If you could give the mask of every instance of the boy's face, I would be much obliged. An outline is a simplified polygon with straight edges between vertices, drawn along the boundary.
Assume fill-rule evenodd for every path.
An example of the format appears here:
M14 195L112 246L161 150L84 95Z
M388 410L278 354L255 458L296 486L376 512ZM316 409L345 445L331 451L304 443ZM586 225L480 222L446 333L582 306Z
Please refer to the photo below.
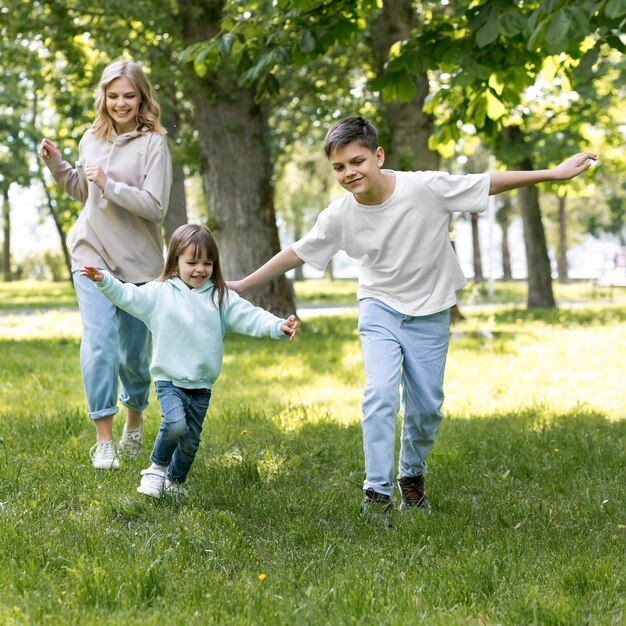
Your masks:
M364 204L369 204L368 200L380 187L382 183L382 175L380 169L384 161L384 150L380 147L374 152L356 142L352 142L330 152L329 159L336 179L343 188L353 193L358 201L365 200Z

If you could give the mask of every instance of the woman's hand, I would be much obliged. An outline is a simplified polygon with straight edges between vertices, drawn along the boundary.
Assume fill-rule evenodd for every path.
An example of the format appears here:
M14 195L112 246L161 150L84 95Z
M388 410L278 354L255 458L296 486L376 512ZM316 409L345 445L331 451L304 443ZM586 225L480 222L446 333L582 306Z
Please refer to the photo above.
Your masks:
M105 190L107 180L107 176L103 169L98 165L90 163L85 165L84 170L86 176L89 181L95 183L100 190L103 191Z
M39 148L38 153L40 157L47 161L56 156L60 154L60 153L56 146L53 142L46 138L41 141Z

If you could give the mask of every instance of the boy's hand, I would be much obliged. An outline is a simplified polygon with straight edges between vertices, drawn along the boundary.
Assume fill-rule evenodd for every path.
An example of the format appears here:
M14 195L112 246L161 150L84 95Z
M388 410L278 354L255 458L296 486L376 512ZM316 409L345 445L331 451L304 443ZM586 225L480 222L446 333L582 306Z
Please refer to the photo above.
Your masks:
M90 266L84 266L79 272L81 276L85 276L94 282L101 282L104 276L102 272L100 272L97 268Z
M578 175L591 166L592 162L597 160L597 155L589 152L581 152L569 158L556 167L552 168L552 172L554 175L554 180L568 180Z
M244 289L242 289L242 281L226 281L225 284L227 288L234 291L241 297L246 297L246 293Z
M296 334L296 330L298 323L296 317L292 314L286 321L282 323L280 329L283 334L289 337L289 340L293 340Z

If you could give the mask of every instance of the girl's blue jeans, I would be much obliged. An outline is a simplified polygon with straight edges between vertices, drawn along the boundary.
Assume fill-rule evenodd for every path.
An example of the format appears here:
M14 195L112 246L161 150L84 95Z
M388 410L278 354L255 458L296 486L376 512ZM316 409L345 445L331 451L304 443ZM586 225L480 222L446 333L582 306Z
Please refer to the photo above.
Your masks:
M151 334L143 322L115 306L99 291L91 280L74 271L73 279L78 301L82 325L82 337L80 351L80 364L88 410L89 418L95 420L116 414L120 380L122 385L118 399L127 409L142 412L148 404L150 385Z
M426 457L434 444L438 426L442 417L444 367L448 350L450 313L448 309L432 315L413 317L401 314L374 298L365 298L359 302L359 328L366 378L362 407L362 424L365 465L364 489L372 488L380 494L391 495L393 490L394 469L395 429L400 400L399 388L402 387L402 423L398 472L401 477L417 476L426 473Z
M167 381L155 381L156 395L161 408L162 416L162 422L150 457L152 462L159 465L168 466L167 476L171 481L184 482L193 463L200 443L203 423L209 405L211 394L211 389L186 389L178 387Z

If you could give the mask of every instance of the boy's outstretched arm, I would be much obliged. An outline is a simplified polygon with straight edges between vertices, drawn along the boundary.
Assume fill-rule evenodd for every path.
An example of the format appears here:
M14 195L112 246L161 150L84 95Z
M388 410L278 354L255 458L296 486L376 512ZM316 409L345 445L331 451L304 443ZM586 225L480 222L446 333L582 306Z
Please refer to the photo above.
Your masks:
M290 246L277 254L261 267L243 279L238 281L227 281L226 285L230 289L234 290L238 295L244 297L256 288L301 265L305 262L297 256Z
M516 171L490 172L490 188L489 195L492 195L542 182L568 180L577 176L588 168L597 158L596 154L588 152L581 152L569 158L557 166L550 169L540 170Z

